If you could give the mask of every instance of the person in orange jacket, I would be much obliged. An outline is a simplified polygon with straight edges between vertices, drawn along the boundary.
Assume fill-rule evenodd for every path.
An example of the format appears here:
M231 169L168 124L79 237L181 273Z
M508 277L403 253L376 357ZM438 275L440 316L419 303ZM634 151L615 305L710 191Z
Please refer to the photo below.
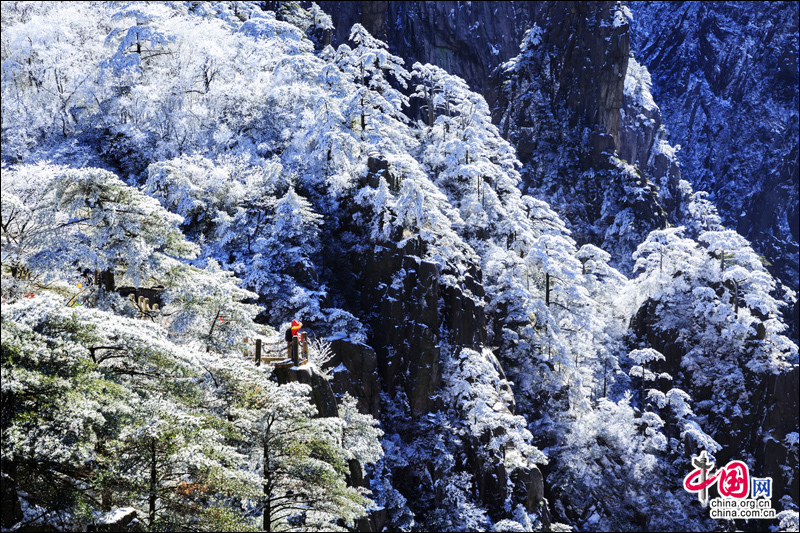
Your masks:
M289 329L286 330L285 338L288 344L291 345L293 341L294 337L298 337L298 343L301 340L299 334L301 328L302 328L303 323L297 320L293 320ZM296 354L292 354L293 357Z

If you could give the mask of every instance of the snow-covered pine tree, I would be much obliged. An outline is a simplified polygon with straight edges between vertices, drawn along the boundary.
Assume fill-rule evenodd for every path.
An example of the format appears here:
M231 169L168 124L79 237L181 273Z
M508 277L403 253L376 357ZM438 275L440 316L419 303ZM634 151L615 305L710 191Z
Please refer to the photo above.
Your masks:
M383 117L404 122L408 120L402 113L402 108L408 105L408 98L393 86L386 74L390 74L393 81L405 89L410 75L403 66L404 60L389 53L386 44L375 38L360 24L356 23L352 27L349 39L357 46L352 49L346 45L341 45L337 51L336 63L357 85L356 92L346 98L345 117L353 124L352 129L359 131L363 140L371 139L372 134L381 134L381 130L387 126L391 127Z
M240 474L241 455L225 444L226 422L209 410L216 401L200 383L198 353L168 341L166 329L152 323L120 316L111 311L83 307L71 308L50 292L3 307L3 435L3 471L19 487L27 490L28 502L42 510L35 524L58 524L69 529L84 527L93 520L92 510L107 511L116 506L138 506L148 527L199 528L242 527L245 517L230 513L221 502Z
M232 374L228 379L228 387L233 394L230 415L241 433L241 444L247 448L252 466L258 474L263 492L250 496L257 502L263 531L275 531L291 527L318 528L328 530L344 530L337 520L352 527L355 519L364 516L368 501L356 488L346 486L345 476L349 474L346 451L341 448L340 439L345 422L338 418L328 419L314 418L315 409L309 400L309 386L296 383L280 386L268 379L260 379L256 388Z
M267 314L273 322L279 322L287 317L295 317L312 320L320 320L319 301L325 290L319 279L313 260L318 251L319 244L317 239L322 217L314 211L310 203L290 188L284 196L275 202L274 211L262 237L258 238L253 245L252 265L243 278L244 283L260 294L267 308Z

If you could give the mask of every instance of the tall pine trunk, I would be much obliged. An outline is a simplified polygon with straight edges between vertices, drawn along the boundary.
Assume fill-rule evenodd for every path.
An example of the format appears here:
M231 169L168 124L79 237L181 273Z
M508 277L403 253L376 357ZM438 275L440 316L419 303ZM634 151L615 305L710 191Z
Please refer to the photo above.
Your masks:
M546 288L545 292L546 300L546 305L549 306L550 304L550 277L549 273L546 273L546 278L545 282Z
M152 530L155 520L157 493L157 476L156 447L155 438L151 438L151 458L150 481L149 508L149 525Z
M265 441L263 451L263 469L264 485L263 489L264 493L263 527L264 532L271 532L271 509L268 484L269 472L269 450L268 443Z

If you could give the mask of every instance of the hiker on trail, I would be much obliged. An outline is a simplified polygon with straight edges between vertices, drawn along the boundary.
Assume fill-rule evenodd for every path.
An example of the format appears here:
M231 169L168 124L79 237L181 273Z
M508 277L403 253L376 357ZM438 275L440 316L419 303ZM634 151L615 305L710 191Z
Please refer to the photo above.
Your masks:
M302 322L295 320L293 320L289 329L288 328L285 335L285 339L287 343L292 343L293 337L297 337L302 326Z
M293 341L296 336L299 344L301 340L299 333L303 323L297 320L293 320L289 329L287 329L285 336L286 341L292 348L291 359L297 360L299 354L294 353Z

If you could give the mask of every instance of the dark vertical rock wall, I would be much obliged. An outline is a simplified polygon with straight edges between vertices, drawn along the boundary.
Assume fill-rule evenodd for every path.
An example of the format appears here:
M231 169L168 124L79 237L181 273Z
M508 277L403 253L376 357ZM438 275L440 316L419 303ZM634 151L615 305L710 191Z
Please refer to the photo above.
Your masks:
M592 243L609 251L616 266L627 272L631 269L631 254L648 233L665 225L670 214L664 211L664 199L677 196L677 165L656 163L654 151L661 138L658 134L660 119L657 108L643 109L642 104L626 95L626 81L630 51L630 37L628 19L617 2L551 2L540 5L542 11L535 14L536 36L532 33L515 65L497 73L495 83L502 88L496 106L502 133L517 149L526 193L547 201L565 220L579 244ZM651 116L645 122L639 118L644 112Z
M613 25L613 12L616 2L542 2L533 20L542 31L540 47L549 56L541 69L531 70L526 74L540 77L549 103L554 109L562 103L568 113L568 127L586 125L590 126L599 125L610 135L614 142L613 150L620 150L620 110L622 106L624 82L630 48L630 37L628 23ZM500 103L500 109L506 108L513 102L507 101L519 95L510 93Z
M796 291L798 287L798 242L800 226L798 185L798 3L792 2L632 2L632 34L638 60L647 66L653 78L653 94L660 107L672 142L682 146L679 156L684 177L698 190L709 191L723 218L724 224L747 237L772 265L771 272ZM794 339L797 338L797 309L795 305Z

